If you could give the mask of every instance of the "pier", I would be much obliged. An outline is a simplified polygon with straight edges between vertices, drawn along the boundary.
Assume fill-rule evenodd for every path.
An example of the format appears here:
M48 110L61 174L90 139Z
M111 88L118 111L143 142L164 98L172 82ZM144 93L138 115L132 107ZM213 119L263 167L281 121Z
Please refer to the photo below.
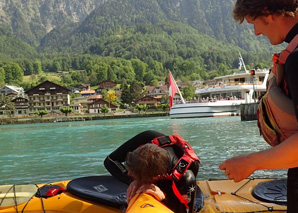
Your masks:
M257 120L257 110L259 103L257 102L258 103L241 104L240 107L241 121L246 121Z

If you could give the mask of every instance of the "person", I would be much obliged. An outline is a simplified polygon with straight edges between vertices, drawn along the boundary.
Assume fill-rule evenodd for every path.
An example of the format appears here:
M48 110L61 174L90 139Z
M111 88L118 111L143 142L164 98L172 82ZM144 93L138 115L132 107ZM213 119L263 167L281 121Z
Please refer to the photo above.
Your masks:
M178 135L166 136L158 131L149 130L140 133L125 142L109 155L108 155L104 161L105 168L117 179L129 185L127 192L127 200L131 199L135 193L151 191L151 194L157 195L158 199L170 209L175 212L193 212L194 208L196 193L196 178L199 168L199 159L195 154L191 146ZM146 165L146 161L151 163ZM147 145L145 144L156 144L154 145Z
M273 56L274 65L271 70L266 93L260 102L258 110L258 122L260 131L264 138L272 147L268 149L244 155L237 156L226 160L220 164L219 168L224 171L228 178L237 182L248 177L256 170L275 169L288 169L287 194L287 213L298 212L298 125L297 121L298 117L298 51L297 47L298 43L298 0L237 0L234 7L233 15L235 20L241 23L245 20L254 26L254 31L256 36L263 35L267 37L272 45L277 45L283 43L284 41L288 43L286 50Z
M156 181L161 178L165 178L169 170L170 172L170 167L167 150L161 148L155 144L148 143L127 154L125 163L128 174L128 176L132 177L134 180L129 186L127 190L127 202L129 203L135 194L140 193L145 193L150 194L157 198L160 202L165 199L165 194L161 190L156 184Z

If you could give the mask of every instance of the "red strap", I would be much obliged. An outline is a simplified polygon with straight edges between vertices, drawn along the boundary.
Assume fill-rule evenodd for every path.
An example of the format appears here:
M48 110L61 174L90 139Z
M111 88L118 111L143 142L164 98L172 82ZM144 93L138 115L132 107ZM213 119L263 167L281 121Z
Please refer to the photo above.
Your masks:
M278 60L283 64L284 64L287 58L292 51L297 47L298 41L298 33L291 41L288 46L287 46L285 50L284 50L280 53L279 58Z
M176 186L175 182L174 181L173 179L172 182L172 188L174 193L179 200L179 201L185 205L186 209L189 209L188 202L186 199L184 199Z

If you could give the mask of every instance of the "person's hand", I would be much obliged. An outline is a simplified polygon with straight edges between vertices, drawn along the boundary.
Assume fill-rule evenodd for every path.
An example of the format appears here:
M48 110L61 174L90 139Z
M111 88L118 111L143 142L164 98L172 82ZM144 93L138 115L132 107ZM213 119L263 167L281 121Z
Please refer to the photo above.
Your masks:
M255 171L254 166L255 166L251 161L248 156L249 155L239 155L241 156L234 157L227 160L222 163L219 167L220 170L225 170L225 175L227 175L228 179L233 180L236 182L238 182L248 177Z
M165 199L165 194L163 193L159 187L153 184L148 185L147 183L147 185L143 185L135 192L138 193L145 193L153 195L154 197L160 201L164 199Z
M136 180L132 182L129 186L127 190L127 203L129 203L129 202L133 197L136 193L136 191L140 188L141 184L137 181Z

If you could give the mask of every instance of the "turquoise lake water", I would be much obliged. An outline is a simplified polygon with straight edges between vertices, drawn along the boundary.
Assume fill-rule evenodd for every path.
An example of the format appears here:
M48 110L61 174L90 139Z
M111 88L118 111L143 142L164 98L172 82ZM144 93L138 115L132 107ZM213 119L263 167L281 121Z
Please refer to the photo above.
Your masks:
M168 117L155 117L153 118L138 118L105 120L61 123L55 123L16 125L10 125L0 126L0 154L1 172L0 185L5 184L38 183L51 182L85 176L103 174L108 174L103 165L104 158L126 140L143 131L148 130L154 130L159 131L165 134L179 134L190 143L201 160L202 164L198 176L198 180L209 179L226 179L224 173L218 169L219 164L226 159L233 156L265 149L269 147L259 134L256 121L246 122L240 121L240 117L232 117L189 119L171 119ZM286 170L273 171L268 170L255 172L251 177L286 177Z

